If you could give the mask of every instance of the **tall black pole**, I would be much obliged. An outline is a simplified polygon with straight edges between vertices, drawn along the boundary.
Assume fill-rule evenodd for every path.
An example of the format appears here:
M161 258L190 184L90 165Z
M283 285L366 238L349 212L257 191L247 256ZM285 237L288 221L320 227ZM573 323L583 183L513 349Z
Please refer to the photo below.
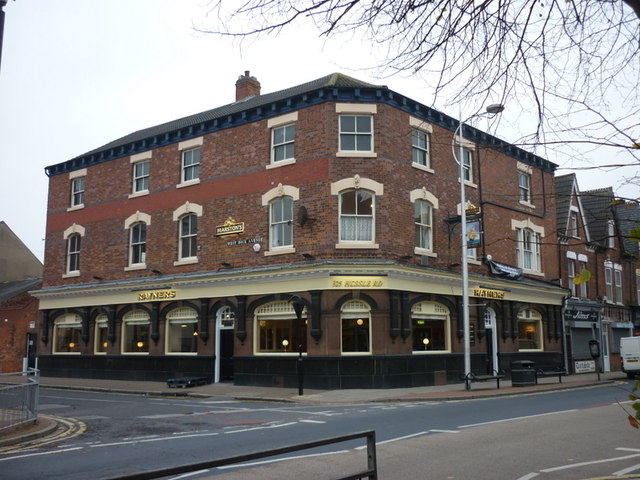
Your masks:
M4 7L6 6L7 0L0 0L0 69L1 67L2 50L4 26L5 16Z
M297 327L298 349L299 354L297 364L298 390L298 395L303 396L304 373L303 356L303 339L302 316L302 312L304 308L301 297L295 294L289 301L293 303L293 307L297 318Z

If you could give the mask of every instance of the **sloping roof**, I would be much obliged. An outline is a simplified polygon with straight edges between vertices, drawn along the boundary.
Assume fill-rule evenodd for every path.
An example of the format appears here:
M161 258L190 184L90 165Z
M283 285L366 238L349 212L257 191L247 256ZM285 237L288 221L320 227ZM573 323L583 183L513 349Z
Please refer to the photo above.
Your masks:
M621 247L623 254L635 256L639 256L639 243L629 238L631 230L640 229L640 207L634 202L616 204L613 210L616 222L621 239Z
M42 278L29 278L24 280L15 281L0 283L0 304L1 304L15 297L38 287L42 282Z
M614 200L614 195L612 187L604 188L581 192L581 200L592 241L604 247L608 236L608 223L612 218L611 207Z
M149 138L182 129L199 126L204 123L236 114L245 110L267 105L287 99L291 97L306 94L324 88L331 87L372 88L387 89L387 86L379 86L358 80L340 73L334 73L315 80L282 90L262 95L253 96L216 108L134 132L104 145L81 156L84 156L137 142Z
M557 231L559 235L566 235L569 215L572 197L574 191L575 179L575 174L568 174L555 177L556 201L556 209Z

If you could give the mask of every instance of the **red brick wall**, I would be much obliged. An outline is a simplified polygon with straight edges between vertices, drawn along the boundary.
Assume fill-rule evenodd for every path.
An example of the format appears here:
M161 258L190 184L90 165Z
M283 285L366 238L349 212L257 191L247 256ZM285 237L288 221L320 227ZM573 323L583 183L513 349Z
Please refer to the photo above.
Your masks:
M16 372L22 371L23 363L23 359L26 355L27 333L36 333L36 328L29 329L30 322L36 322L38 318L38 300L27 293L24 293L0 304L0 346L0 373Z
M332 102L298 111L295 164L269 169L270 132L264 120L206 135L202 146L200 184L184 188L175 188L180 180L180 153L176 144L154 149L151 161L150 195L128 199L131 188L131 164L128 157L88 167L84 209L68 212L70 187L68 173L51 177L45 265L45 285L92 282L95 275L107 279L132 278L152 275L151 268L166 274L218 269L220 262L228 262L235 267L268 265L303 260L299 253L308 252L318 258L388 258L396 260L405 255L414 255L413 205L409 198L409 191L425 187L439 199L439 207L434 216L434 250L439 254L429 265L446 268L460 258L460 229L448 235L444 218L455 215L460 198L457 165L451 155L452 132L433 124L431 139L431 161L434 174L411 167L411 129L407 113L381 103L374 118L376 158L343 158L334 156L338 146L338 115ZM515 266L515 233L511 228L511 219L522 220L530 217L536 225L544 227L543 270L547 278L559 277L555 244L555 206L553 176L533 168L532 183L535 209L524 207L518 203L516 160L486 148L479 148L475 160L475 182L481 174L482 182L478 188L466 187L468 201L483 207L485 240L482 253L491 254L495 260ZM226 245L233 237L215 237L215 228L230 216L246 225L243 238L262 238L263 251L268 249L268 207L261 205L261 195L280 183L300 188L300 200L295 203L294 212L303 204L314 221L294 228L294 245L297 253L272 256L254 253L249 245ZM338 239L338 197L330 194L330 183L356 175L384 184L384 195L376 197L376 241L381 247L376 250L335 250ZM199 264L177 266L177 223L172 220L173 211L187 201L201 205L205 212L199 219ZM128 262L128 233L124 228L124 220L137 211L152 215L147 238L147 270L124 272ZM87 229L82 244L79 277L64 279L66 245L62 232L75 222ZM487 265L470 265L471 272L487 273Z

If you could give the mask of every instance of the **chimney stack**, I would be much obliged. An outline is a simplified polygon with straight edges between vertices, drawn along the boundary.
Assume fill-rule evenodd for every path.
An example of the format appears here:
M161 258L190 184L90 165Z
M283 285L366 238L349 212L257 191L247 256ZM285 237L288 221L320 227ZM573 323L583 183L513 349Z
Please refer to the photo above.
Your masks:
M244 74L239 77L235 85L236 87L236 101L239 101L251 96L259 96L260 94L261 86L258 80L254 77L250 76L250 72L248 70L244 72Z

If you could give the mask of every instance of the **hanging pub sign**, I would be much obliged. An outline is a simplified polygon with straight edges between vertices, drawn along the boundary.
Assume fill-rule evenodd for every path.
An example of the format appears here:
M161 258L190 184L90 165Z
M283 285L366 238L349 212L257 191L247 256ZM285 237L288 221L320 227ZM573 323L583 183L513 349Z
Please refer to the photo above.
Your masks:
M216 231L215 236L222 236L227 235L244 233L244 222L236 222L232 217L228 217L224 224L216 227Z
M481 245L481 239L480 220L467 221L466 228L467 248L479 248Z

